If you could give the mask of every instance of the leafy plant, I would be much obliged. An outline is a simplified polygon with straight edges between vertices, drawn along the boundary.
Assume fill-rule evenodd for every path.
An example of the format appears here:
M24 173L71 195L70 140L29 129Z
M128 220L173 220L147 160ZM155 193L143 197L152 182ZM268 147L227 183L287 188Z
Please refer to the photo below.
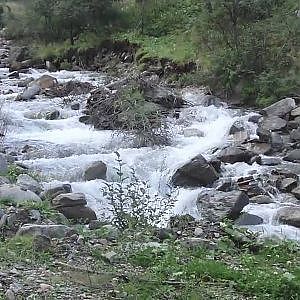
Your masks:
M169 197L162 197L158 195L151 195L150 188L147 183L137 178L137 177L133 168L129 179L124 173L124 164L118 152L116 152L117 158L116 160L118 165L115 169L119 181L111 183L106 183L106 187L104 188L103 193L107 200L112 214L112 221L120 230L139 228L146 228L149 226L155 226L162 222L170 211L174 204L175 200Z

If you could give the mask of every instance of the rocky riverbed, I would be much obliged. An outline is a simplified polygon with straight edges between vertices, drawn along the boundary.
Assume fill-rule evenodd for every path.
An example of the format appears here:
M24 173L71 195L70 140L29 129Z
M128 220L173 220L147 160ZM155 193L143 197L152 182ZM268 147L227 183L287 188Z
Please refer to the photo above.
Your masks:
M152 73L128 75L124 78L113 78L103 73L87 71L51 71L31 68L31 64L10 73L8 60L10 44L2 40L1 57L3 66L0 70L1 84L2 119L7 128L0 158L0 171L4 176L0 178L0 198L4 202L0 214L0 228L4 239L15 236L34 236L34 246L49 249L54 243L58 258L67 257L65 264L75 260L73 265L82 268L93 261L89 253L86 257L88 261L78 262L86 250L83 236L71 224L88 224L93 229L108 227L108 238L93 236L87 244L107 250L109 260L115 258L111 251L115 232L111 225L107 225L112 216L108 201L103 191L107 185L117 180L118 165L116 151L124 164L124 176L129 176L133 167L135 176L148 184L150 196L172 199L175 203L171 211L166 211L160 226L165 228L172 215L187 215L190 226L187 236L212 242L223 234L219 224L227 217L238 225L259 233L261 238L272 237L300 241L300 104L298 98L285 98L261 111L257 110L231 108L223 101L207 93L204 88L191 87L179 90L162 82L158 76ZM136 140L137 129L128 125L131 111L126 115L120 103L123 93L129 87L137 90L144 100L142 109L149 111L154 137L160 136L161 131L157 131L153 116L158 116L167 129L163 134L166 139L151 139L150 145ZM16 270L0 270L0 290L5 290L9 300L9 293L19 294L16 278L25 276L28 270L20 264ZM72 293L78 293L78 299L101 299L87 291L70 285L71 294L58 284L55 288L55 299L72 299ZM42 294L53 289L53 285L44 284L49 276L56 276L56 272L41 268L41 279L35 282L35 292ZM185 229L169 225L170 229L176 238L180 238ZM22 293L28 295L29 284L21 280ZM53 267L60 259L51 262ZM34 279L38 274L30 274Z

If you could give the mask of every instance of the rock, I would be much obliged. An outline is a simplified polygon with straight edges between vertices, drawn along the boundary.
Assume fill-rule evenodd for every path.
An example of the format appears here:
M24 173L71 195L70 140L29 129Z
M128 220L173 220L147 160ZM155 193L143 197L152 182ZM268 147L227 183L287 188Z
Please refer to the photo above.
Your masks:
M300 116L300 106L298 106L298 107L292 110L291 112L291 116L295 118Z
M81 206L85 206L87 203L85 195L82 193L67 193L65 194L61 194L57 196L51 201L54 208L68 207Z
M184 129L183 132L184 137L204 137L204 133L200 130L195 128L187 128L189 129Z
M287 125L287 121L279 117L275 116L270 116L268 117L264 117L262 121L262 122L258 125L264 129L262 130L276 131L284 129Z
M57 79L49 75L42 75L40 78L35 80L29 84L29 87L33 86L37 86L41 89L39 90L43 90L55 87L58 83Z
M261 155L270 154L272 150L272 148L270 144L262 142L258 142L254 141L243 145L247 150L256 155Z
M219 107L223 107L224 105L224 104L221 99L215 96L211 95L206 95L201 97L201 105L205 107L212 106Z
M290 192L295 188L297 187L298 183L298 181L296 179L292 178L284 178L284 179L279 181L278 183L278 187L280 191L285 192Z
M284 146L284 142L282 137L281 136L281 135L276 132L272 132L271 135L271 144L272 150L276 151L280 151L282 150Z
M233 125L231 127L229 131L229 135L232 135L236 133L245 131L244 124L240 121L235 121Z
M243 162L250 163L251 158L254 156L254 153L245 149L246 148L231 146L221 150L221 151L218 155L218 159L225 163L229 163L232 164L238 162Z
M89 224L89 228L90 230L94 230L99 229L105 225L107 225L107 222L102 220L91 220Z
M39 86L37 85L32 85L30 86L24 90L22 94L18 95L18 97L16 99L17 101L22 100L29 100L33 98L40 93L41 90Z
M101 161L97 162L95 162L90 165L86 170L84 173L84 180L91 181L89 180L101 179L105 180L106 178L107 167L105 163Z
M57 120L59 118L60 114L61 113L57 110L52 110L54 111L50 111L46 113L45 119L48 120Z
M8 300L15 300L17 299L14 293L11 289L8 289L5 294L5 299Z
M9 75L8 73L8 78L13 78L17 79L20 78L19 72L18 71L15 71L11 72Z
M256 124L259 123L259 122L262 117L262 115L258 114L254 115L253 115L249 117L248 122L251 122Z
M69 184L63 184L53 187L51 187L47 189L41 194L41 198L44 200L48 200L50 201L56 197L61 194L71 193L72 191L71 185Z
M221 167L222 163L219 159L215 158L212 158L209 162L209 163L219 174L221 171Z
M211 164L210 165L202 155L198 155L185 165L176 171L172 178L172 182L174 186L196 187L205 186L209 186L219 178L218 174Z
M16 184L23 190L28 190L33 192L38 195L42 192L42 186L34 179L30 176L26 174L22 174L17 177L17 181Z
M49 250L51 247L51 240L48 236L44 235L38 235L40 234L36 235L35 234L33 241L33 248L35 251L42 252Z
M107 224L109 225L105 225L100 229L103 236L104 237L108 240L110 241L114 241L118 239L120 237L120 233L121 234L119 229L113 225Z
M289 207L284 207L279 209L277 214L276 219L281 223L293 226L300 228L300 206L287 206Z
M289 153L288 154L288 155L283 158L286 161L295 162L299 162L300 164L300 149L296 149L294 150Z
M256 131L256 133L258 136L260 141L266 143L270 143L271 141L271 131L263 128L259 126Z
M11 183L10 182L9 179L3 176L0 176L0 185L7 184Z
M96 220L97 218L96 214L91 208L84 206L72 206L68 207L62 207L57 210L64 215L67 219L73 220L79 222L89 223L92 220Z
M250 203L263 204L270 204L275 202L272 198L266 195L260 195L250 198Z
M103 260L112 264L113 263L115 263L119 261L119 258L117 253L113 251L108 252L101 255L103 256L101 256Z
M200 213L204 218L212 222L216 222L220 221L226 217L234 220L238 218L244 207L249 204L249 198L246 193L239 191L224 192L216 191L205 193L198 196L197 202L197 206Z
M281 164L281 159L276 157L272 157L260 156L257 161L259 165L273 166Z
M208 249L212 250L216 248L216 243L213 241L209 239L207 239L196 237L188 237L180 240L180 244L184 247L192 250L196 250L200 248L203 249Z
M71 104L71 109L74 110L79 110L80 108L80 103L76 102L76 103Z
M300 200L300 186L296 187L296 188L292 190L292 194L299 200Z
M281 117L284 116L296 108L296 104L294 99L292 98L285 98L275 103L268 107L263 109L263 113L267 115L268 116L277 116Z
M27 78L18 82L18 87L24 87L24 88L28 86L33 80L34 82L34 78L30 77L31 78Z
M75 231L70 228L70 227L63 225L40 225L30 224L26 224L19 228L17 235L23 236L26 235L34 236L39 235L44 235L50 238L56 238L60 239L70 235Z
M10 199L18 203L22 203L30 201L38 202L42 201L40 200L42 199L33 192L29 190L25 191L20 188L19 186L15 185L3 184L5 185L0 186L0 198L9 199Z
M6 174L8 170L8 163L7 158L4 154L0 153L0 174Z
M263 220L261 217L251 214L245 213L243 213L235 222L236 225L241 226L254 225L258 225L263 224L264 221Z
M218 191L228 192L233 190L235 189L235 185L233 181L231 180L233 179L227 179L221 183L217 188Z
M292 130L291 134L290 135L290 136L293 141L297 141L298 143L300 140L300 126L296 129Z
M140 84L146 101L152 102L160 105L166 108L170 109L179 108L183 106L184 102L183 98L175 91L169 88L158 85L152 85L152 84L142 80Z

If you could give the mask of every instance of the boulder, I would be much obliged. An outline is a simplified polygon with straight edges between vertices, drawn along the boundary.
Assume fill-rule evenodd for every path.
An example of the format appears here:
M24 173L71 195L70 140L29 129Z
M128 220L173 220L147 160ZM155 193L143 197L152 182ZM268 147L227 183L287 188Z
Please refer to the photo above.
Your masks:
M286 161L295 162L299 162L300 164L300 149L296 149L294 150L287 154L288 155L283 158Z
M39 234L34 236L33 243L32 245L34 250L40 252L49 250L51 246L51 240L48 236L44 235L39 235Z
M46 114L45 119L48 120L57 120L59 118L60 114L61 113L57 110L51 110L53 111L48 111Z
M225 218L229 218L234 220L238 218L244 207L249 204L249 198L246 193L239 191L224 192L218 191L212 191L207 193L203 193L198 196L197 202L197 206L201 216L208 220L212 222L216 222L220 221Z
M300 186L296 187L296 188L292 190L292 194L299 200L300 200Z
M0 176L0 185L7 184L11 183L9 182L11 181L7 178L3 176Z
M270 131L276 131L284 129L287 125L287 121L277 116L270 116L268 117L264 117L260 124L259 125L263 130Z
M252 214L247 213L243 213L235 222L236 225L241 226L258 225L263 224L264 220L260 217Z
M49 75L42 75L40 78L33 81L29 84L29 87L33 86L37 86L41 89L39 90L43 90L55 87L58 83L57 79Z
M24 90L22 94L18 95L16 99L17 101L24 100L24 101L32 99L37 95L39 94L41 90L39 86L37 85L32 85Z
M54 208L68 207L81 206L85 206L87 203L85 195L82 193L67 193L65 194L61 194L55 197L51 202Z
M233 125L231 127L229 131L229 135L232 135L236 133L245 131L245 128L243 122L239 121L235 121Z
M169 88L155 84L155 85L150 84L142 80L141 84L141 88L143 91L144 96L147 101L155 103L160 105L168 109L179 108L183 106L184 102L183 98L175 91Z
M244 146L247 150L256 155L261 155L270 154L272 150L272 148L270 144L262 142L257 141L253 141L246 144L243 144L243 148Z
M202 155L198 155L185 165L176 171L172 178L172 182L174 186L197 187L204 186L208 186L214 183L219 177L217 172L212 165L208 163Z
M28 86L33 80L34 82L34 78L30 77L31 78L27 78L18 82L18 87L24 87L24 88Z
M34 236L39 235L43 235L52 238L57 238L59 239L67 237L65 236L70 236L74 231L74 230L67 226L63 225L42 225L30 224L26 224L19 228L17 235L23 236L25 235Z
M269 166L273 166L278 165L282 163L281 158L273 157L261 156L257 159L257 163L261 165Z
M105 180L106 178L107 167L105 163L101 161L97 162L92 163L89 167L88 165L88 167L84 173L84 180L91 181L89 180L101 179Z
M275 132L272 132L271 135L271 146L273 151L280 151L282 150L284 146L284 142L282 137L279 133Z
M184 129L183 132L184 137L204 137L204 132L196 128L186 128L188 129Z
M18 203L28 202L29 201L40 202L41 200L42 199L33 192L29 190L22 190L19 186L15 185L5 184L1 186L0 187L0 198L5 199L9 199L14 201Z
M257 136L258 134L259 140L260 141L266 143L270 143L271 141L271 131L263 128L259 126L256 131Z
M47 189L41 194L41 198L44 200L46 200L50 201L56 197L61 194L71 193L72 191L71 185L69 184L63 184L59 185L56 186L52 187L51 187Z
M258 114L254 115L253 115L249 117L248 122L251 122L256 124L259 123L259 122L262 117L262 115Z
M8 170L8 163L7 158L4 154L0 153L0 174L6 174Z
M30 176L26 174L22 174L18 176L16 184L21 187L22 190L28 190L33 192L38 195L42 192L42 186L34 179Z
M296 104L294 99L292 98L285 98L267 107L262 110L264 114L265 114L268 116L276 116L280 117L284 116L296 108Z
M79 110L80 108L80 103L76 102L72 104L71 105L71 109L74 110Z
M289 207L284 207L279 209L277 213L276 219L281 223L293 226L300 228L300 206L287 206Z
M250 203L263 204L270 204L275 202L275 200L274 200L270 197L266 195L260 195L250 198Z
M292 130L291 134L290 135L290 136L293 141L297 141L298 143L300 140L300 126L296 129Z
M285 178L281 180L279 180L278 185L279 190L283 192L290 192L295 188L297 187L298 183L298 181L296 179L292 178Z
M219 158L222 162L227 163L233 164L237 162L243 162L250 163L252 157L256 155L252 152L242 147L239 147L231 146L221 150L221 151L218 155L218 160Z
M84 206L71 206L69 207L62 207L58 209L60 213L61 213L67 218L71 220L80 221L86 222L86 221L90 222L92 220L97 220L97 218L96 214L91 208Z
M291 116L295 118L300 116L300 106L296 108L291 111Z

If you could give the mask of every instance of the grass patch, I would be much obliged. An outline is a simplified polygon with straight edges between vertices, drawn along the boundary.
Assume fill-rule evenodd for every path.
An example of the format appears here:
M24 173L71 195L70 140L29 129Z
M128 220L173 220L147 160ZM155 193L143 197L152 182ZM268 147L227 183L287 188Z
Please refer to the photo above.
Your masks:
M198 52L196 47L191 38L189 33L175 33L164 36L158 37L143 35L137 33L133 31L132 32L120 33L114 36L114 40L127 40L131 43L137 44L141 47L138 51L136 55L144 59L149 58L153 58L168 59L178 63L186 63L197 59Z
M300 252L298 246L291 243L283 243L279 245L265 245L258 253L254 254L244 250L237 251L229 247L226 251L217 249L213 251L200 249L190 250L172 244L167 251L156 251L159 249L149 249L139 250L129 256L130 263L144 269L144 277L137 278L121 286L127 294L129 299L217 299L230 299L234 295L236 299L284 299L289 300L300 299L300 264L298 259Z
M33 248L33 237L25 236L16 236L12 238L0 243L0 260L6 263L23 262L38 262L45 263L50 261L51 254L47 252L35 251Z

